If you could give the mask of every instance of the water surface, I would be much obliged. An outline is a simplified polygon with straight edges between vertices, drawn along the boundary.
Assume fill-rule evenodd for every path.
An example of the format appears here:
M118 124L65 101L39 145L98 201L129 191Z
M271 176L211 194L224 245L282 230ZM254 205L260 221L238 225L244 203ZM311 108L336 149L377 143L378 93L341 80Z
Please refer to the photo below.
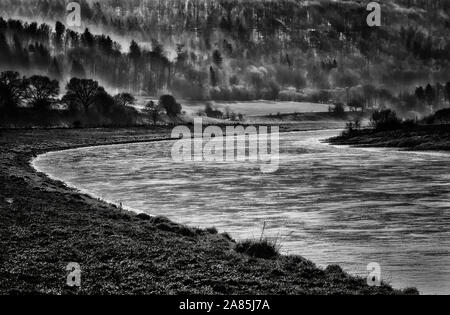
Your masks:
M174 163L170 155L171 142L130 144L78 149L45 154L34 161L34 165L40 170L73 186L112 202L153 215L164 215L178 222L200 227L216 227L221 231L227 231L236 239L259 238L262 226L266 222L265 236L279 238L284 253L299 254L320 265L339 264L347 271L365 276L367 263L378 262L381 266L383 279L396 287L416 286L423 293L450 293L450 155L446 153L419 153L382 149L365 149L330 146L319 141L339 133L336 131L312 131L281 134L280 143L280 170L272 174L262 174L258 165L241 162L225 163L203 162Z

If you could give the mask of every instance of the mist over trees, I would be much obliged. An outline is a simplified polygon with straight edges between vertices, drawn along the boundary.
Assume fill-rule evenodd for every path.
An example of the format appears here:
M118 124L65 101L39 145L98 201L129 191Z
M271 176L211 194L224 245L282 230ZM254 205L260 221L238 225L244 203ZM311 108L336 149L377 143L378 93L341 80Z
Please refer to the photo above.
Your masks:
M158 89L167 88L170 66L169 62L158 47L153 50L141 50L136 42L132 42L129 53L122 53L120 44L111 40L109 36L92 34L88 28L81 33L66 29L62 23L56 22L54 29L46 24L28 23L17 20L5 20L0 17L0 69L14 69L28 74L37 73L48 76L59 81L72 77L87 78L95 78L111 89L129 89L135 92L142 92L153 95Z
M427 113L431 107L427 101L408 103L414 99L416 87L450 81L450 40L448 36L450 25L450 6L448 1L404 0L386 1L382 3L382 27L369 28L366 23L367 12L365 6L352 1L327 1L313 2L286 0L276 1L188 0L144 1L140 0L122 1L115 0L95 1L81 1L83 28L71 29L65 26L65 0L5 0L0 3L0 15L18 17L10 20L0 19L0 69L14 69L27 75L40 74L59 81L62 85L72 77L93 79L110 91L129 91L136 95L158 96L171 93L178 98L209 100L251 100L260 99L342 103L353 109L370 109L392 105L402 111L415 111ZM23 21L37 18L48 22L44 24Z

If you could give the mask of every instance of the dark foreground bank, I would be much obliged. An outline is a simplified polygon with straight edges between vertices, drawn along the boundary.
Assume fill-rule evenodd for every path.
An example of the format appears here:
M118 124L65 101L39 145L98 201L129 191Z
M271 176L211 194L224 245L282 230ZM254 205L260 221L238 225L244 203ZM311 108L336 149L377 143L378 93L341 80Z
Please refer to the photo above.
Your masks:
M351 145L365 147L389 147L402 148L410 150L422 151L429 150L437 150L446 151L450 150L450 125L417 125L410 127L402 128L394 130L387 130L383 131L370 129L356 130L349 132L345 132L341 135L337 137L329 139L330 144L343 145Z
M95 145L156 140L170 137L168 129L122 129L110 130L96 129L92 130L55 130L1 131L0 136L0 262L0 294L7 294L232 294L388 294L417 293L415 289L397 291L385 284L380 287L371 288L366 285L366 280L346 274L338 266L331 266L322 271L311 262L299 256L278 256L272 259L251 258L248 254L235 252L235 242L225 234L219 234L213 229L202 230L179 225L164 218L133 214L75 191L34 171L29 163L32 157L48 151ZM77 262L81 267L81 288L71 288L67 286L67 266L69 262Z

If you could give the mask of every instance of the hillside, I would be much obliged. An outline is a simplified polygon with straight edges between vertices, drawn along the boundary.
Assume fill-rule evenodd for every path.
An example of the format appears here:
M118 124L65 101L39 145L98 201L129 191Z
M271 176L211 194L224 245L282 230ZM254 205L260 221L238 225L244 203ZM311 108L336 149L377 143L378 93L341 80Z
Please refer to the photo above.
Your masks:
M450 27L450 4L445 1L404 0L382 1L382 27L369 28L366 23L366 2L344 1L244 1L206 0L128 1L124 3L113 0L100 1L81 1L82 27L70 30L55 21L65 22L65 0L4 0L0 5L0 47L0 69L13 67L18 70L44 73L62 81L74 76L93 77L109 89L129 91L145 95L155 95L170 91L178 97L194 99L237 100L269 99L322 102L358 102L366 106L396 106L402 111L426 111L422 104L416 104L407 99L417 85L444 83L450 78L450 41L447 35ZM11 17L22 21L6 21L6 17ZM33 21L46 22L46 25L34 24Z

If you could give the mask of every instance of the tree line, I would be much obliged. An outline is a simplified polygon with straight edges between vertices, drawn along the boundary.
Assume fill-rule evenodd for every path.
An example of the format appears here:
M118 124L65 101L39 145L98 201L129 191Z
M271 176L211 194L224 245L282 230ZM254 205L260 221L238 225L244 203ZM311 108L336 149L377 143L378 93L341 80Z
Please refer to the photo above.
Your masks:
M446 101L450 102L450 82L447 82L445 85L438 83L434 86L428 83L425 88L421 86L417 87L415 91L415 95L418 101L429 106L432 112L434 107L444 107L442 106Z
M181 106L172 95L162 95L158 103L150 101L143 112L137 111L134 106L137 100L131 93L122 93L112 96L96 80L72 77L65 86L65 92L60 98L61 92L59 82L46 76L36 75L29 77L22 76L16 71L5 71L0 74L0 112L1 116L0 123L3 127L59 126L75 127L90 126L122 126L141 125L150 123L157 124L160 118L164 115L170 118L174 118L181 113Z

